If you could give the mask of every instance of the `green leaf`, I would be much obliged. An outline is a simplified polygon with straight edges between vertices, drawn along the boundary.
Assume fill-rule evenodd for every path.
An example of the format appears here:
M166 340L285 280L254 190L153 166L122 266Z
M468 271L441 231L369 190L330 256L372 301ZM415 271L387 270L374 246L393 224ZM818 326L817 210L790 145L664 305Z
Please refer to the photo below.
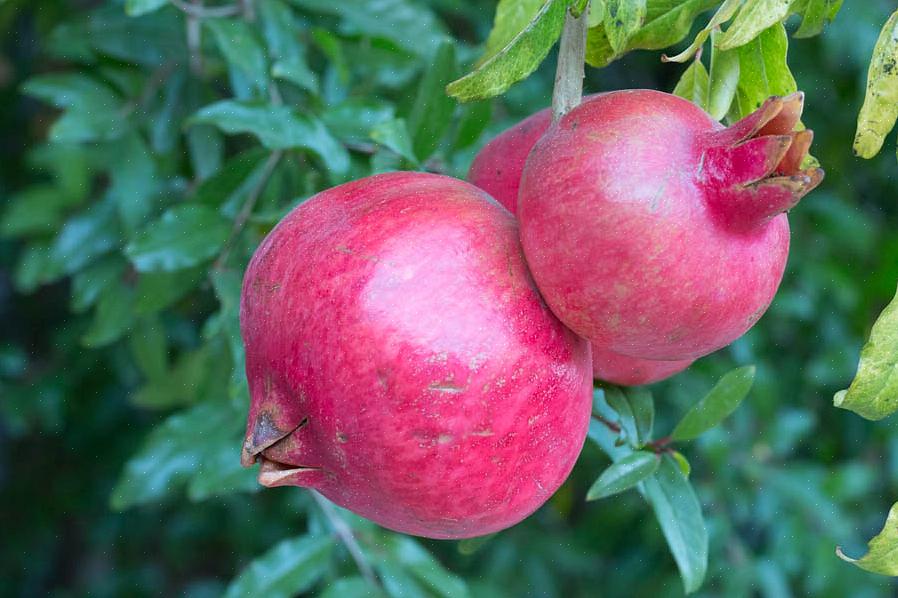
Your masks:
M832 21L841 7L843 0L808 0L801 12L802 20L800 27L792 36L800 39L814 36L820 34L826 25Z
M206 443L205 454L196 472L190 480L187 491L188 497L193 501L200 501L219 496L240 492L255 492L261 488L256 479L258 473L255 468L246 468L239 463L242 449L242 428L237 428L232 435L216 435ZM235 413L235 420L242 423L242 407L240 414Z
M277 60L272 67L272 76L292 83L314 94L319 94L319 83L317 74L312 71L304 61L292 59L290 60Z
M59 274L71 274L78 271L100 257L117 248L120 242L120 232L116 223L115 206L107 199L91 206L83 213L69 219L52 243L49 257L57 266Z
M140 16L157 10L168 4L168 0L125 0L125 11L127 15L134 17Z
M222 135L215 127L208 125L197 125L189 128L187 135L188 150L191 164L195 177L200 181L204 181L218 171L221 166L224 153L224 141Z
M646 0L605 0L603 25L605 32L612 50L616 55L623 52L628 41L643 24L646 17Z
M731 371L722 377L709 393L696 404L690 410L677 425L671 435L671 439L676 441L691 440L717 425L734 411L746 396L751 388L755 374L755 366L745 366Z
M129 338L131 350L137 364L143 374L150 380L160 380L167 374L168 368L167 342L164 328L158 318L152 317L144 317L137 323Z
M199 267L168 271L146 272L140 273L136 289L135 314L142 315L156 313L172 305L191 291L199 286L206 276L204 268Z
M109 140L117 138L124 132L126 124L120 98L110 87L88 76L75 73L62 73L36 76L23 83L22 89L24 93L44 100L67 111L51 126L49 139L58 142L76 142Z
M231 225L229 221L210 208L200 205L186 204L169 209L160 218L142 230L126 248L125 252L138 271L168 271L191 267L201 264L215 256L224 244L230 233Z
M391 534L385 538L384 544L391 559L427 586L435 593L446 598L463 598L469 595L467 587L463 580L446 569L417 541L407 536Z
M97 304L92 322L82 338L82 342L85 346L93 348L105 346L114 342L123 336L132 326L134 319L133 307L134 297L133 290L120 281L104 290Z
M250 24L243 20L235 19L208 19L203 22L212 33L220 50L231 67L238 71L260 95L264 95L268 88L268 59L263 46Z
M306 536L283 541L255 560L232 581L225 594L225 598L231 598L265 596L269 598L288 598L307 590L325 574L329 560L334 548L334 539L329 536Z
M33 185L16 194L9 200L0 220L0 235L7 237L37 236L54 232L62 221L67 202L63 193L55 185Z
M664 456L656 474L643 482L644 494L653 509L681 575L685 592L690 593L696 591L702 584L707 570L708 552L708 536L700 505L694 491L677 464L672 458Z
M711 33L711 51L710 72L709 76L707 110L714 119L720 121L727 115L734 99L738 86L740 74L740 60L738 51L731 50L727 51L720 50L716 45L716 40L719 34L716 30Z
M445 88L457 75L457 66L455 56L454 45L448 41L441 45L425 73L419 86L416 99L408 119L408 127L413 139L414 155L421 161L425 160L434 152L452 120L456 102L445 93Z
M172 415L150 433L140 451L128 461L112 494L111 501L112 509L123 510L135 505L157 502L181 488L198 469L204 457L207 444L218 435L233 436L234 422L239 422L238 414L229 408L227 403L207 401L184 411Z
M647 389L623 388L608 386L603 389L604 397L608 404L618 414L618 420L634 446L640 446L649 441L651 437L654 419L654 406L651 393Z
M322 119L331 131L341 139L348 141L360 141L369 139L371 131L379 125L395 118L396 110L392 104L371 98L351 98L326 110L322 115Z
M344 147L337 141L320 121L312 117L300 114L286 106L244 103L230 100L224 100L203 108L190 119L192 123L212 124L228 134L247 133L255 135L268 149L282 149L301 148L310 150L318 156L329 170L338 174L347 173L349 166L349 157Z
M182 353L174 366L165 377L155 378L138 390L131 398L131 402L142 407L152 409L167 409L177 406L195 403L206 395L217 394L216 384L222 387L227 384L221 377L223 346L208 344L197 350ZM232 441L239 444L239 438L228 436ZM234 422L239 422L239 415L234 415ZM239 423L233 430L239 430ZM224 395L224 389L219 393Z
M297 33L301 28L292 10L282 0L262 0L259 4L260 18L265 39L274 63L271 70L272 76L289 81L304 89L317 94L319 86L317 75L308 67L305 48L300 42L300 37Z
M524 19L505 17L505 13L516 9L510 6L501 14L498 10L494 29L502 28L502 38L508 37L509 41L493 54L486 53L474 71L448 85L447 92L461 101L483 99L500 95L516 82L526 78L539 66L560 36L568 4L567 0L543 0L538 7L533 3L527 4L537 8L532 13L528 11L528 18L523 28L519 28ZM513 5L517 0L504 0L503 4Z
M642 481L655 473L659 467L660 459L655 453L643 451L636 451L615 462L604 471L589 489L585 500L590 501L608 497L632 488Z
M102 259L78 272L72 279L72 288L71 309L77 313L83 312L95 304L107 289L121 279L127 267L127 263L118 253Z
M481 101L467 104L462 109L462 114L458 126L454 143L455 149L463 149L472 145L478 140L490 122L492 114L492 102L488 101Z
M780 23L786 18L793 0L757 0L745 2L733 21L718 41L720 49L727 50L742 46L756 38L764 31Z
M372 139L396 153L414 164L419 164L413 148L411 137L404 119L399 118L384 122L378 125L372 130L370 135Z
M114 144L110 164L110 178L111 182L108 195L116 203L120 219L126 229L130 231L145 223L146 219L153 211L153 197L158 191L159 187L156 177L156 166L149 148L141 136L132 131Z
M194 195L193 200L198 203L216 207L230 203L235 196L242 196L257 184L257 174L264 170L264 165L271 153L263 148L256 147L239 154L227 161L223 168L198 186Z
M857 374L848 389L840 391L834 396L834 403L836 407L850 410L870 420L882 419L898 410L898 351L898 294L878 317L871 330L869 339L862 349Z
M837 548L837 553L839 557L846 561L854 564L860 568L869 572L885 575L898 577L898 503L892 506L882 531L868 543L868 553L858 559L854 559L847 556L842 552L841 548Z
M865 97L858 119L858 124L854 142L855 154L864 158L871 158L877 154L882 146L885 137L892 129L898 119L898 11L895 11L884 25L874 48L868 72Z
M703 12L715 6L719 0L647 0L645 24L629 38L624 50L647 49L653 50L669 47L681 41L689 33L696 17ZM603 25L591 25L587 39L587 54L586 59L589 64L596 67L602 67L619 57L612 49Z
M783 24L776 24L749 43L738 48L740 68L740 76L735 98L731 107L730 118L735 121L749 114L761 106L767 98L774 95L783 96L796 91L797 86L787 64L788 39Z
M671 57L663 56L662 60L672 62L685 62L691 58L705 42L713 30L726 22L733 17L743 0L724 0L707 25L696 36L691 44L683 51L676 55Z
M678 451L673 450L668 454L673 458L679 467L682 474L688 479L691 473L691 465L687 459L683 454Z
M430 57L446 37L447 33L433 12L425 4L411 0L342 0L338 2L331 0L290 0L294 4L305 10L338 16L341 20L341 32L348 35L361 34L366 36L390 40L400 47L422 57Z
M319 594L319 598L379 598L383 596L383 592L378 588L373 586L363 578L358 576L339 579L328 586Z
M709 76L707 71L702 63L699 59L695 59L682 75L673 92L674 95L687 99L703 109L707 110L707 106L709 83Z

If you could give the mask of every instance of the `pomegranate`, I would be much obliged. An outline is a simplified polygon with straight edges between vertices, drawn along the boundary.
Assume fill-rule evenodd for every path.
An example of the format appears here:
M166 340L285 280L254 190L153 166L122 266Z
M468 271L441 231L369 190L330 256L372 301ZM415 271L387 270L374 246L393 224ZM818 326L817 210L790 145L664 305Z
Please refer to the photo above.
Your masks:
M267 486L293 485L314 488L338 504L393 530L435 538L462 538L494 532L517 523L542 505L567 477L584 443L591 410L591 358L589 344L561 324L541 299L525 266L515 219L483 191L467 183L438 175L404 172L374 176L323 191L292 211L259 246L244 277L241 318L251 403L242 463L261 462L259 482Z
M665 379L684 370L692 364L693 360L663 361L642 359L621 355L610 351L600 350L593 345L592 349L594 377L599 380L625 386L634 386L654 383Z
M568 326L602 350L643 359L691 360L727 345L751 327L767 309L782 278L788 252L789 228L785 213L824 178L820 168L800 169L812 139L811 131L794 131L804 102L801 93L767 100L758 110L726 129L692 103L672 95L650 90L618 91L591 98L567 114L537 141L526 162L518 196L518 213L524 252L537 286L554 313Z

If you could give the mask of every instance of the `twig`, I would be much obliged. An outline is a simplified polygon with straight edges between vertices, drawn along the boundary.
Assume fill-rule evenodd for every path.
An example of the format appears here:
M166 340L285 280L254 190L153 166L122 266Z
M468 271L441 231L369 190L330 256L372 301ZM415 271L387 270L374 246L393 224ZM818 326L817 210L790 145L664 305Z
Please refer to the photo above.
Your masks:
M281 149L271 153L265 164L259 181L252 190L235 218L231 232L221 252L212 267L213 271L222 269L238 236L249 219L255 206L275 168L285 153Z
M211 18L219 18L233 16L240 14L242 10L241 6L231 5L216 7L206 7L190 4L184 0L168 0L171 4L188 15L198 19Z
M574 17L568 9L565 15L565 21L561 37L552 101L553 122L557 122L562 116L580 104L582 97L588 14L589 10L588 2L579 17Z
M242 11L244 19L248 21L255 21L255 8L253 0L240 0L242 5Z
M617 424L607 419L601 415L597 413L593 413L593 417L612 431L616 433L621 433L621 427Z
M351 529L339 515L328 500L314 490L310 489L311 495L331 524L335 532L346 547L364 578L374 587L380 587L380 584L371 566L363 552Z
M189 60L191 71L194 75L199 76L202 74L203 65L202 46L202 32L201 19L193 14L188 13L186 17L186 35L189 54ZM203 9L202 0L193 0L193 6L198 9Z

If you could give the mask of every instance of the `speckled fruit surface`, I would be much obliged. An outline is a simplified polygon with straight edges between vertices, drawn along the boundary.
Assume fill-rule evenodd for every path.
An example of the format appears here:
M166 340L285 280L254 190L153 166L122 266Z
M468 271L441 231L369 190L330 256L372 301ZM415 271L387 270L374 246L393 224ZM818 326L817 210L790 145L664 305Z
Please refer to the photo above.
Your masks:
M686 369L692 364L693 360L667 361L649 360L620 355L612 352L598 349L593 346L593 372L595 379L625 386L632 386L649 384L663 380Z
M459 538L491 533L517 523L542 505L567 477L582 447L590 417L592 373L590 347L557 320L539 296L525 266L515 219L482 191L462 181L436 175L405 172L370 177L322 192L293 210L261 243L245 275L240 313L252 402L242 462L261 462L260 482L268 486L293 485L315 488L336 503L391 529L434 538Z
M525 256L538 288L556 316L601 350L644 359L683 360L698 358L732 342L752 326L766 310L782 278L789 248L789 227L785 213L824 176L819 168L800 169L812 138L811 131L793 131L801 113L803 97L799 94L767 100L757 111L726 129L694 104L673 95L645 89L608 93L588 100L564 116L539 139L527 159L518 196L518 215Z

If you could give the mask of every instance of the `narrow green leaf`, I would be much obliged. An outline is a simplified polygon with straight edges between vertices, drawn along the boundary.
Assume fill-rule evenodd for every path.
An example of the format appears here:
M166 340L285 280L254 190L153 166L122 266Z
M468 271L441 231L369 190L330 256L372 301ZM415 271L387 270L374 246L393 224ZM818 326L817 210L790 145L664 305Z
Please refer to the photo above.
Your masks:
M787 95L798 89L787 63L788 40L784 26L777 23L747 44L740 47L736 50L739 54L740 72L736 95L731 107L729 116L733 120L737 120L749 114L761 106L766 99L774 95L780 96Z
M690 410L677 425L671 435L672 440L691 440L717 425L737 408L740 403L747 395L753 383L755 372L755 366L745 366L731 371L722 377L709 393L696 404Z
M711 55L709 79L708 100L706 109L713 118L719 121L723 119L729 111L735 96L738 86L740 74L740 62L739 53L733 50L725 51L716 47L716 39L720 34L715 30L711 35Z
M464 580L449 571L441 564L416 540L407 536L391 534L385 538L384 545L387 550L389 558L431 589L435 594L448 598L464 598L470 594Z
M136 362L142 373L150 380L158 380L164 377L168 370L168 361L165 331L159 319L155 317L145 317L140 319L129 337L129 343Z
M671 457L664 456L656 474L643 482L644 495L652 507L679 570L686 594L693 592L701 587L707 570L708 554L708 536L700 505L694 491L677 464Z
M492 101L471 102L462 108L462 115L457 129L455 143L454 142L455 149L463 149L470 146L476 142L489 124L492 114Z
M110 187L107 195L116 203L120 219L127 231L132 231L144 223L154 210L153 196L159 191L156 165L149 148L141 136L136 131L127 134L115 143L110 163Z
M692 43L683 51L676 55L671 57L665 56L661 57L664 61L675 62L685 62L691 58L705 42L713 30L730 20L743 2L743 0L725 0L712 17L706 27L699 31Z
M86 211L68 220L52 243L49 257L57 267L51 269L62 274L71 274L80 270L98 258L116 249L120 243L121 234L117 224L115 207L108 199L90 206ZM50 281L49 277L45 279L46 283Z
M71 286L72 290L71 309L77 313L83 312L96 303L102 295L104 291L121 279L127 267L127 262L117 253L106 257L87 267L74 275Z
M108 345L118 340L130 329L134 320L133 306L134 298L133 290L120 281L104 290L98 301L91 324L81 339L83 344L88 347L95 348Z
M336 580L328 586L319 594L319 598L382 598L383 592L377 587L375 587L365 579L359 576L354 576Z
M648 389L639 387L630 387L623 389L624 395L627 399L634 417L635 422L640 443L645 443L651 440L653 431L655 413L654 404L654 400L652 394Z
M805 38L814 36L820 34L826 25L831 22L841 7L843 0L807 0L807 4L803 8L801 12L802 20L800 28L792 35L797 38Z
M405 120L400 118L381 123L372 130L370 135L372 139L411 162L413 164L419 164L412 145L412 140Z
M661 460L655 453L644 451L636 451L614 463L603 472L586 493L586 500L591 501L614 495L634 487L640 482L657 472Z
M898 410L898 294L878 317L871 330L869 339L862 349L858 369L855 377L848 389L840 391L834 397L834 406L853 411L863 417L873 420L883 419Z
M280 149L301 148L310 150L318 156L329 170L338 174L347 173L349 166L349 157L344 147L337 141L320 121L312 117L300 114L286 106L244 103L230 100L224 100L205 107L199 111L190 119L192 123L212 124L228 134L247 133L255 135L268 149Z
M620 54L625 48L628 41L643 24L646 17L646 0L605 0L603 24L605 32L612 50L616 54Z
M720 49L727 50L741 46L751 41L760 35L764 31L784 20L787 16L793 0L757 0L745 2L733 21L718 41Z
M264 95L268 88L268 59L264 47L250 24L242 19L230 18L232 19L208 19L204 20L205 25L212 33L221 52L231 67L239 71L260 95Z
M898 119L898 10L890 16L884 26L874 48L868 72L865 98L858 119L857 131L854 141L854 152L864 158L871 158L877 154L882 146L885 137L892 129Z
M168 0L125 0L125 11L127 15L134 17L140 16L157 10L168 4Z
M448 85L446 89L450 95L462 101L481 99L497 96L505 91L513 84L531 74L541 63L560 36L568 4L567 0L544 0L539 7L530 17L525 27L517 31L499 51L482 60L474 71ZM515 0L504 0L510 4Z
M854 564L860 568L873 573L890 576L898 577L898 503L892 506L882 531L869 542L867 554L857 560L847 556L842 552L841 548L837 548L837 555L844 560Z
M408 119L408 127L413 139L414 153L420 161L426 160L435 150L451 122L456 104L455 100L445 94L445 88L457 75L457 67L454 46L451 42L444 42L437 51L419 86L415 102Z
M283 541L255 560L228 586L225 597L230 598L265 596L269 598L288 598L307 590L325 574L335 541L329 536L306 536Z
M217 128L209 125L197 125L189 128L187 135L188 150L191 164L194 174L198 180L204 181L215 173L221 166L224 154L224 138Z
M645 24L631 36L626 45L626 51L638 49L662 49L674 45L686 37L691 29L694 21L699 14L716 6L719 0L647 0ZM587 39L587 54L586 59L589 64L596 67L603 67L619 56L612 49L603 25L591 23Z
M212 209L202 205L186 204L169 209L157 220L140 232L126 248L125 252L138 271L171 271L198 265L215 256L222 247L230 232L231 223Z
M673 92L674 95L687 99L703 109L707 110L707 106L709 83L709 75L703 64L699 59L695 59L682 75Z
M78 142L111 140L120 136L126 129L126 121L120 98L109 86L85 75L74 73L62 73L36 76L23 83L22 89L24 93L41 99L66 110L60 118L55 121L50 130L49 139L58 142Z

